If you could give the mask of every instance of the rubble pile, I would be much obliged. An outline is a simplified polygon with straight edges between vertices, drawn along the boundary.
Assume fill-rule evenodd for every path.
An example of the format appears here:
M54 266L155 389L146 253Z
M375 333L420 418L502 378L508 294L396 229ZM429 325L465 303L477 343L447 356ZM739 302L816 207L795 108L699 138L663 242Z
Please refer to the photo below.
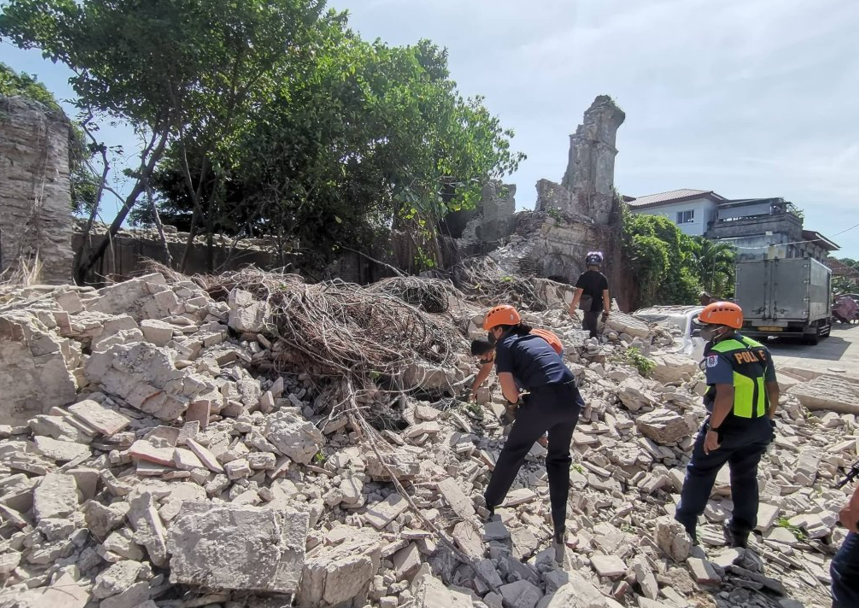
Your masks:
M732 510L727 469L720 474L694 548L672 516L703 409L700 398L706 388L696 362L675 353L672 333L616 311L599 340L589 339L570 319L561 300L546 312L524 312L525 321L559 334L587 403L574 436L566 554L559 565L552 543L543 447L536 443L496 520L486 522L482 494L503 443L505 403L497 390L481 389L477 404L458 399L475 369L467 354L468 338L481 336L480 311L449 290L444 313L428 314L390 293L416 293L410 283L366 289L340 284L306 285L293 278L227 277L213 283L153 273L98 290L66 286L7 289L0 297L0 417L0 567L2 607L125 608L404 606L497 608L751 606L826 606L829 558L845 534L834 525L845 491L829 489L859 448L854 415L807 411L793 394L784 394L776 441L760 468L761 503L759 529L750 551L727 549L722 529ZM429 289L431 306L440 306L439 290Z

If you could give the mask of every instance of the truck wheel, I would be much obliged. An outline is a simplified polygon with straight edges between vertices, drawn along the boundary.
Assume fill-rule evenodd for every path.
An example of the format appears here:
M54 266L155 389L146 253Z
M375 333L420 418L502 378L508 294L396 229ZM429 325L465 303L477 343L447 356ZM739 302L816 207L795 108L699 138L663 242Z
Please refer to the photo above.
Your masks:
M820 332L819 328L815 328L815 333L811 334L806 334L803 338L803 343L810 345L817 345L820 340Z

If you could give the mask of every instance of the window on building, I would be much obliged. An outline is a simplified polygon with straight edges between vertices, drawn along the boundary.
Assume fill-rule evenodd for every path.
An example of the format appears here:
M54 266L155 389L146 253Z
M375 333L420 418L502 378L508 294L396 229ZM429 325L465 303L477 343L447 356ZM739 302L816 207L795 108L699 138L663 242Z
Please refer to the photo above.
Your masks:
M676 224L694 223L694 210L678 211L676 218Z

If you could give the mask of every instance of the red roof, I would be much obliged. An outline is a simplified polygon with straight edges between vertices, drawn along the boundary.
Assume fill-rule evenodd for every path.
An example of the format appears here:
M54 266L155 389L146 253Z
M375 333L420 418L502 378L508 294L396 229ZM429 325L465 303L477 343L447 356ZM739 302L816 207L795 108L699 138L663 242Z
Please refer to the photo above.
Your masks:
M714 201L722 201L727 200L713 191L709 191L690 189L679 189L666 192L638 197L628 202L628 205L633 208L642 208L692 200L700 198L708 198Z

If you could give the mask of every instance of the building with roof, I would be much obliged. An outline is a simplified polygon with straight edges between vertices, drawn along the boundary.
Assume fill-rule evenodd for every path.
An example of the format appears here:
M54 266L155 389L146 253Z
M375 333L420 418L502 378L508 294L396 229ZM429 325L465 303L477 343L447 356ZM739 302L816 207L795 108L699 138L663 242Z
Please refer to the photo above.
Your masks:
M715 241L731 243L735 248L739 259L750 259L767 256L788 257L811 257L823 262L839 246L818 232L805 230L802 216L793 204L781 198L728 199L712 191L681 189L636 198L626 197L626 201L633 213L665 216L675 223L682 232L690 236L702 236Z
M692 236L705 236L709 226L716 217L719 205L728 200L712 191L688 189L681 189L635 198L627 197L627 202L632 212L651 215L661 215L667 217L678 226L683 233Z

